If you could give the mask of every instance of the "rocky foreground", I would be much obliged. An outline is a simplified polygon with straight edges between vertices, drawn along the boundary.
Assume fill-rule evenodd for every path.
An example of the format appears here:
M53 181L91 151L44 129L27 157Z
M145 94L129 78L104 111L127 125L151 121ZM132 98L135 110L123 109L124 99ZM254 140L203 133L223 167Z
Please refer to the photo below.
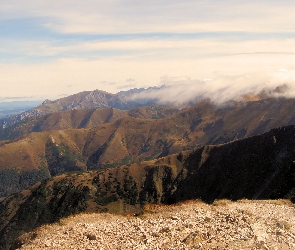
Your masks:
M145 249L295 249L295 206L287 200L265 201L255 201L241 200L237 202L231 202L227 200L219 200L210 205L197 201L193 201L171 206L147 206L144 214L138 216L128 215L124 216L107 214L82 214L63 219L58 223L43 226L30 233L22 235L16 242L14 248L27 249Z

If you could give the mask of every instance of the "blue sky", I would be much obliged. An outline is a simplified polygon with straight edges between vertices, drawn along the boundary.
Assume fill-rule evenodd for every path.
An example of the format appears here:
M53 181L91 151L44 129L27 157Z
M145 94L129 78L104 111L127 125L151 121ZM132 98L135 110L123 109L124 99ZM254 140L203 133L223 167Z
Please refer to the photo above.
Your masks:
M247 89L248 80L260 84L257 80L257 74L262 85L268 82L284 83L293 84L295 66L295 2L290 0L276 1L240 1L236 0L226 1L187 1L166 0L158 1L112 0L106 1L82 0L73 1L65 0L56 1L32 0L0 0L0 78L1 88L0 101L19 99L55 99L85 90L101 89L113 93L135 87L145 87L166 84L179 84L179 79L185 84L191 84L201 79L215 79L217 85L229 84L239 76L249 76L245 82L238 83ZM228 79L226 84L224 79Z

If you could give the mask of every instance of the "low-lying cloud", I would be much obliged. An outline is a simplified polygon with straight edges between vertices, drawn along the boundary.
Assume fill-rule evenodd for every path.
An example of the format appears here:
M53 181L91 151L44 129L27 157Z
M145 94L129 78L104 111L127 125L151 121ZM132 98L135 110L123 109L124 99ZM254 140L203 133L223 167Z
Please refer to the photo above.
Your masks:
M281 69L272 74L263 72L264 73L247 74L231 76L225 75L216 75L214 78L210 79L195 80L188 77L170 77L166 76L161 78L161 87L151 88L145 90L132 96L133 101L134 100L146 99L155 101L160 104L181 105L204 99L209 99L217 104L222 104L231 100L241 100L242 97L249 94L253 97L259 98L264 96L279 97L283 96L288 98L295 97L295 70Z

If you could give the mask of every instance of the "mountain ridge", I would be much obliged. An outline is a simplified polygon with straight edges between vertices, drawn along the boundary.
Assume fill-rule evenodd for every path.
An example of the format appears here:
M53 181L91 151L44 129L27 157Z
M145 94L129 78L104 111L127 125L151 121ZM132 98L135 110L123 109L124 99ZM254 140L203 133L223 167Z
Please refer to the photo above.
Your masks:
M122 110L109 107L107 108L83 109L78 109L59 111L35 117L29 117L7 128L0 130L0 140L12 140L16 138L32 132L41 132L51 130L56 130L82 128L92 128L105 123L110 123L127 116L145 119L160 119L169 116L173 113L178 112L177 108L165 106L156 107L152 106L146 106L132 109L130 110Z

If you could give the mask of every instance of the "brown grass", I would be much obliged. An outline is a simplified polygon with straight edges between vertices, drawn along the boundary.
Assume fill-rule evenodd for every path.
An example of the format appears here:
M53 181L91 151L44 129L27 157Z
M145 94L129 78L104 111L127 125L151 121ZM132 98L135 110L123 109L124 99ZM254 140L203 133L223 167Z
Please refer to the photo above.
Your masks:
M214 200L213 204L211 205L216 206L226 206L231 203L232 203L232 201L227 199L221 199L217 200Z

